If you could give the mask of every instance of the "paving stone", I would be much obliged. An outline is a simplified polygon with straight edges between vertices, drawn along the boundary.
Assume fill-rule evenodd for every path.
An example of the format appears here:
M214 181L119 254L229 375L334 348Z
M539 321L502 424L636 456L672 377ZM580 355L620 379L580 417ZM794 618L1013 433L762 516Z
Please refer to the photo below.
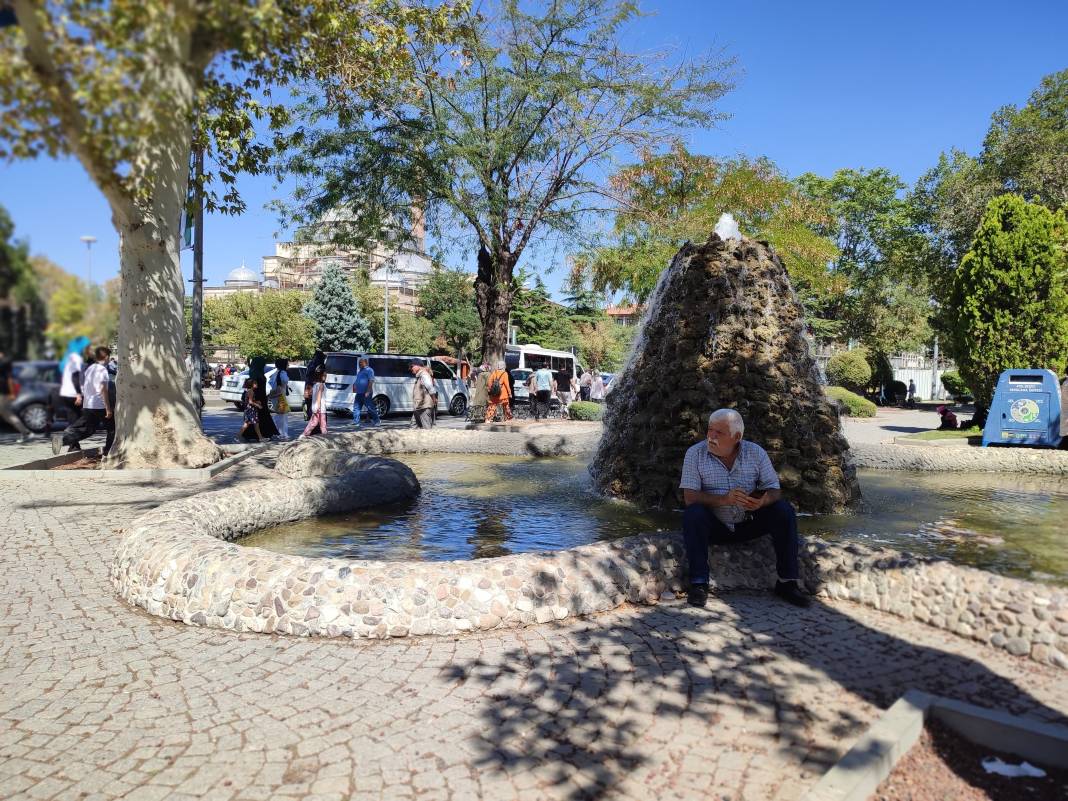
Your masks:
M133 609L114 594L108 568L123 531L137 517L162 503L205 491L205 487L115 482L92 491L57 480L13 487L0 481L4 530L0 561L0 797L21 799L342 798L562 799L597 790L603 799L797 798L816 781L826 760L844 752L863 728L910 686L1064 725L1068 712L1068 686L1063 671L909 620L829 597L805 612L784 606L768 593L721 590L702 611L677 602L635 606L543 625L440 637L363 641L256 634L186 626ZM220 490L270 478L269 462L250 459L208 486Z

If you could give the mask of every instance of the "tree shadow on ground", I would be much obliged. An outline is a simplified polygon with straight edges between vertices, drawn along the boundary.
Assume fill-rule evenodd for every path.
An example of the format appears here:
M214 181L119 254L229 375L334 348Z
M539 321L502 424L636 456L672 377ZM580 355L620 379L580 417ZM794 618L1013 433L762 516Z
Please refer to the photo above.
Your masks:
M566 637L523 637L524 644L492 659L451 666L446 673L457 682L476 682L491 700L480 713L485 729L474 745L479 768L512 776L534 774L558 796L576 800L604 798L632 779L643 784L664 783L661 792L678 793L687 780L687 757L700 759L716 784L735 789L746 783L746 799L773 796L776 769L757 771L764 776L749 783L743 764L752 759L786 765L777 774L805 775L808 783L827 770L878 715L910 687L1052 722L1066 723L1065 713L1045 705L1021 687L969 657L909 641L867 625L846 613L848 608L816 604L810 610L796 610L763 593L732 591L711 599L706 610L679 603L611 612L570 624Z

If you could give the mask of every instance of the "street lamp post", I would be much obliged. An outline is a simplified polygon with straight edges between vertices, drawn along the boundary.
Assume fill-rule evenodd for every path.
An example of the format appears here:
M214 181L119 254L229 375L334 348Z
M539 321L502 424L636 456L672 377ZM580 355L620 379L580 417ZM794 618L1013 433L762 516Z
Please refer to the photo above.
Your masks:
M389 353L389 293L390 289L389 278L390 273L394 265L394 259L391 257L384 261L385 275L384 324L384 329L383 352Z
M98 241L96 237L90 235L80 236L80 241L84 242L87 247L88 275L88 283L91 288L93 286L92 273L92 266L91 251L92 245Z

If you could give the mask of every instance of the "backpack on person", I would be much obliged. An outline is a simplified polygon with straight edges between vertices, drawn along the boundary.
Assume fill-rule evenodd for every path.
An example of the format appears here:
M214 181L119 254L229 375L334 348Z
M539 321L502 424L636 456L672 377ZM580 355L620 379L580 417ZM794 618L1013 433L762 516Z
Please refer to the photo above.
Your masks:
M487 391L489 396L496 397L500 395L502 391L502 387L500 379L499 373L495 373L488 387Z

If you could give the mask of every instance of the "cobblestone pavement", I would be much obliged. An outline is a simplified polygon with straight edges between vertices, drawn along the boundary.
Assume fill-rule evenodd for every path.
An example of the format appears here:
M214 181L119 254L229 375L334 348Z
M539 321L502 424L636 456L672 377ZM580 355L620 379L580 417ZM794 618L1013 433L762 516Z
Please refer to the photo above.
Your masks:
M628 608L568 623L460 637L359 642L236 634L169 623L129 608L116 598L106 576L118 532L132 517L155 504L205 487L159 487L146 484L69 485L56 478L29 485L1 483L4 549L0 550L0 798L37 799L473 799L796 799L877 714L910 686L1064 723L1068 697L1064 674L922 626L841 602L798 612L762 594L726 594L702 611L675 601L655 607ZM266 475L263 464L250 460L215 480L220 487Z
M216 394L209 397L202 419L204 432L219 444L234 443L242 422L242 414L230 405L222 402ZM43 437L34 438L26 443L19 443L17 434L0 422L0 470L12 465L52 456L50 440ZM331 432L348 432L356 430L352 418L331 414L327 424ZM410 424L410 414L395 414L382 421L382 427L390 429L407 429ZM435 425L442 428L462 428L468 423L463 416L456 417L441 412ZM303 430L305 423L302 412L290 413L289 427L291 438L296 438ZM104 445L105 437L102 431L81 443L85 449ZM54 429L58 433L62 431L62 423Z

